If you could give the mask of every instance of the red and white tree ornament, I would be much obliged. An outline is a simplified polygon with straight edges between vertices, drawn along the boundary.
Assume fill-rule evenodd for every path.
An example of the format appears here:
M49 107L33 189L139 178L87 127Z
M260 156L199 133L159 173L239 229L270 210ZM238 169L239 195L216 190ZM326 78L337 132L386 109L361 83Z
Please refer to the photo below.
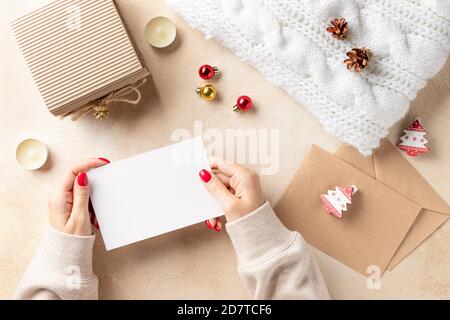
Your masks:
M342 218L344 212L347 211L347 205L352 203L352 197L359 189L353 185L349 187L336 186L334 190L328 190L328 194L321 194L320 197L323 203L324 208L326 212L333 215L338 218Z
M407 155L412 156L417 156L418 154L425 153L429 152L429 148L425 145L428 141L423 136L428 132L422 127L420 118L416 117L412 124L407 128L403 130L405 134L400 138L401 142L397 145L399 149L406 151Z

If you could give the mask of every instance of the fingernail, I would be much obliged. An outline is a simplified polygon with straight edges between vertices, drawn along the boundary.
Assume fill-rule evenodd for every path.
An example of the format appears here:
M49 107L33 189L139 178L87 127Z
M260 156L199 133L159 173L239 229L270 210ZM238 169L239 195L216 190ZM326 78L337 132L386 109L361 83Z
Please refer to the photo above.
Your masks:
M220 232L221 229L219 225L217 223L214 227L214 231L215 230L218 232Z
M105 158L99 157L101 158L97 158L100 160L104 162L109 164L110 162L111 161Z
M199 174L200 178L206 183L210 181L211 177L211 175L207 170L203 169L199 172Z
M94 225L97 230L99 230L99 225L97 221Z
M213 228L210 222L208 221L210 220L206 220L205 223L209 229L213 229Z
M88 178L86 173L84 172L83 172L78 175L77 180L78 185L83 187L87 186L88 182Z

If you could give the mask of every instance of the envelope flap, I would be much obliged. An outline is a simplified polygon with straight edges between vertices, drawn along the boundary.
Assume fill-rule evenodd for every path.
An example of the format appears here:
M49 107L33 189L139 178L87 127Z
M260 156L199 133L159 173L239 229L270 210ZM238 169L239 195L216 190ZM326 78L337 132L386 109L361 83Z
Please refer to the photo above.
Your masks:
M441 213L450 215L450 208L444 199L442 199L439 195L414 167L406 160L389 140L383 139L381 143L380 147L374 151L373 158L375 173L377 179L405 196L418 204L424 208Z
M361 154L358 150L351 146L346 144L342 144L334 154L344 161L368 175L375 178L375 173L373 159L371 155L366 157Z

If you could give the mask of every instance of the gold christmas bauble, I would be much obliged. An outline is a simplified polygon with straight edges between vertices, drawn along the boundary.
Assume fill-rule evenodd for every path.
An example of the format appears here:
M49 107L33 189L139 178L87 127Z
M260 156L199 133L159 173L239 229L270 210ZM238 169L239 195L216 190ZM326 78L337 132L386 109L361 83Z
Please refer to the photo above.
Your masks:
M198 95L203 98L207 100L212 100L216 98L217 94L217 92L214 86L209 84L199 87L195 90Z

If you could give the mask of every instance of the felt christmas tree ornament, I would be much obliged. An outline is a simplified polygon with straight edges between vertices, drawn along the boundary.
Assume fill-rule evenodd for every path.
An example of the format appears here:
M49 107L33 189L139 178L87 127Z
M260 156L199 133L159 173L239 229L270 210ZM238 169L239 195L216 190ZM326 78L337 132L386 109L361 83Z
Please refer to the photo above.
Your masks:
M335 190L328 190L327 194L321 194L320 197L326 212L333 215L338 218L342 218L343 213L347 211L347 205L352 203L352 197L359 189L353 185L349 187L337 186L336 185Z
M420 118L416 117L412 124L407 128L403 130L405 134L400 138L401 142L398 144L398 148L405 151L407 155L411 156L415 156L429 152L430 150L425 144L429 142L424 137L427 132L422 126Z

